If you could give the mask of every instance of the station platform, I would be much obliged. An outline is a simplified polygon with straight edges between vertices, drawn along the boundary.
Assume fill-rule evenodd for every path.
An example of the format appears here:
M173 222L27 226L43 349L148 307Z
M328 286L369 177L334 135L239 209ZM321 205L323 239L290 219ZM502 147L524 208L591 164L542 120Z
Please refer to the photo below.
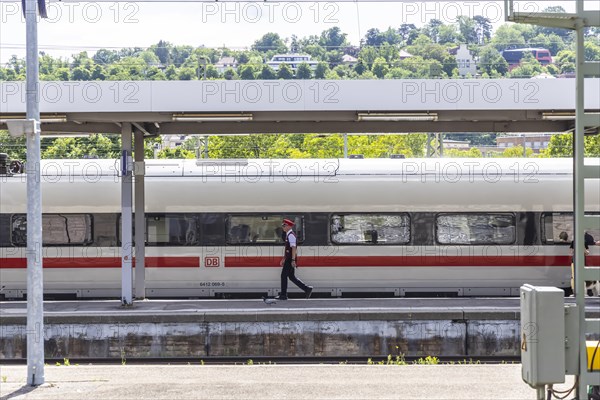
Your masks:
M186 358L197 360L215 357L366 357L385 357L391 354L403 354L408 357L517 357L520 353L520 298L379 298L375 299L294 299L266 304L263 300L153 300L135 301L132 307L122 307L117 300L95 301L48 301L44 303L45 358L103 359ZM0 302L0 359L18 360L26 358L26 302ZM600 318L600 298L587 298L588 318ZM573 298L566 298L565 303L574 302Z
M258 398L268 400L299 399L403 399L478 399L527 400L536 398L536 392L521 380L521 365L384 365L252 365L236 366L178 365L174 366L156 365L91 365L47 366L45 370L45 384L35 388L26 386L27 371L26 366L8 366L0 364L0 399L100 399L105 400L120 399L247 399ZM562 390L572 388L573 378L568 376L565 384L555 385L555 389Z

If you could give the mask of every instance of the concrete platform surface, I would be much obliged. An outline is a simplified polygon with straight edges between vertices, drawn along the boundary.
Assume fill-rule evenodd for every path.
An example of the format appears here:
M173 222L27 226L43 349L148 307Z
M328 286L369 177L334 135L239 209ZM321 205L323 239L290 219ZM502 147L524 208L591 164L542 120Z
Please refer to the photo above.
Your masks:
M330 319L332 315L353 319L360 315L365 315L386 313L417 316L428 318L432 315L446 314L446 316L469 319L484 314L489 319L518 319L520 310L520 298L367 298L356 299L338 298L316 299L292 299L285 301L275 301L266 303L260 299L241 300L237 299L217 300L213 299L195 300L138 300L130 307L121 307L119 300L44 301L44 317L64 318L68 317L87 318L106 316L118 319L127 319L133 316L143 319L148 316L156 317L193 315L197 318L208 318L219 315L251 315L269 319L268 315L287 314L295 314L294 319L303 314L326 314ZM27 301L2 301L0 305L0 318L25 318L27 313ZM588 314L597 314L600 309L600 297L586 298ZM575 299L565 297L565 303L574 303Z
M265 399L311 399L431 399L524 400L536 398L536 391L521 381L521 365L408 365L404 366L354 365L251 365L236 366L178 365L173 366L157 365L96 365L46 366L45 371L45 384L36 388L26 386L27 371L25 366L12 366L0 365L0 400L17 399L100 399L104 400L149 399ZM570 388L573 381L569 380L565 385L555 385L556 389Z

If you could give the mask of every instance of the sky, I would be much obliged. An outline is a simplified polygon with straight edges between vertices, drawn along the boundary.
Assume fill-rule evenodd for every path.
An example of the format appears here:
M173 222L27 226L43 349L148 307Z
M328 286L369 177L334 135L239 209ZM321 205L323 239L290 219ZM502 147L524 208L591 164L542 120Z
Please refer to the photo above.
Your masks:
M48 3L48 19L40 21L38 27L39 49L55 57L67 58L85 49L91 55L99 48L148 47L162 39L177 45L183 45L245 49L267 32L277 32L282 37L318 35L324 30L338 25L352 44L357 45L369 28L386 29L390 26L396 28L405 23L414 23L418 28L434 18L451 24L459 14L468 16L483 15L491 20L495 28L504 23L503 1L428 1L418 2L401 0L384 2L366 0L334 2L304 0L275 2L240 2L229 0L216 2L146 1L52 1ZM25 24L20 1L0 0L0 64L5 64L12 55L25 56ZM534 12L540 11L548 6L561 5L569 11L575 11L575 0L551 1L515 0L515 9ZM586 0L586 8L597 9L600 2Z

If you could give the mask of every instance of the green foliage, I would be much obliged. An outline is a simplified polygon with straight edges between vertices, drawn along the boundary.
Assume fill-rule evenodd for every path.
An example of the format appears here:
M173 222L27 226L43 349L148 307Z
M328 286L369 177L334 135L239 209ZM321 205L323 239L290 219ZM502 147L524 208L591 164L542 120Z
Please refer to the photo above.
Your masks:
M118 158L120 154L120 149L121 145L120 136L116 135L107 136L99 134L94 134L87 137L62 137L54 139L42 150L41 157L44 159L61 159L94 158Z
M16 138L11 136L8 131L4 130L0 130L0 152L8 154L9 160L15 160L26 161L26 140L25 136L18 137Z
M303 62L298 67L296 73L296 79L311 79L312 77L312 70L310 66L307 63Z
M319 62L316 67L315 72L315 78L318 79L325 79L326 76L329 71L329 67L327 63L323 62Z
M471 148L467 150L455 149L444 149L444 157L461 158L481 158L482 154L480 150L476 148Z
M284 79L286 80L293 79L293 72L291 68L288 64L282 63L281 65L280 63L277 73L277 78L280 79Z
M542 151L541 156L546 157L573 157L573 133L567 133L565 134L560 134L552 135L547 149ZM584 155L587 157L600 157L600 135L584 136Z
M507 148L501 153L500 157L507 158L515 158L532 157L534 153L532 149L528 148L527 148L525 152L523 146L518 145L520 146L516 146L508 148Z
M281 38L278 33L269 32L262 36L260 39L256 40L252 46L252 49L261 52L275 51L277 53L287 53L287 48L285 44Z
M261 71L258 75L258 79L267 80L272 80L277 79L277 75L275 71L269 66L267 65L263 65Z
M177 147L175 148L168 148L160 150L157 155L157 158L162 159L191 159L196 158L195 152L185 149L181 147Z
M471 44L470 50L479 57L479 67L483 78L514 77L528 77L545 70L554 75L574 72L573 33L567 30L519 24L503 24L493 34L490 19L475 14L472 18L459 15L455 22L446 24L434 18L421 28L411 24L402 24L398 28L390 27L384 31L374 28L367 30L360 47L349 44L345 33L336 25L317 34L301 38L293 35L290 40L290 51L311 55L313 59L321 63L316 71L309 71L303 67L296 74L297 79L374 79L431 78L429 71L432 66L442 66L444 78L456 76L457 67L455 58L447 50L465 42ZM148 48L100 49L91 56L86 52L75 53L70 60L56 59L40 51L40 77L41 81L58 80L90 81L95 80L172 80L215 79L294 79L286 70L275 76L270 70L264 69L264 62L275 54L288 52L287 43L278 33L268 32L255 41L250 50L215 49L172 44L162 40ZM507 64L499 52L507 48L525 46L548 48L556 58L556 65L539 69L534 65L525 66L510 74ZM14 56L0 68L0 81L25 80L25 60ZM588 61L600 59L600 41L597 28L585 31L585 57ZM238 63L239 71L228 70L221 74L213 66L222 57L234 57ZM341 68L343 54L355 55L360 61L352 71ZM418 57L408 65L403 65L399 58L401 48ZM383 58L388 65L376 65L377 58ZM561 12L562 7L549 7L550 12ZM201 66L199 59L207 60Z

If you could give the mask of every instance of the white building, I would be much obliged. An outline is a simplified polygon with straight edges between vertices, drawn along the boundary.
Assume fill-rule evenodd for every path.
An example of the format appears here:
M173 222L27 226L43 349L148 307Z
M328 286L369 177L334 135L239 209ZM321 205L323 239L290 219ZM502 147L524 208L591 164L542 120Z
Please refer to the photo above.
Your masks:
M237 69L238 64L237 60L233 57L222 57L215 65L215 67L219 73L223 73L229 68Z
M456 51L456 60L460 77L463 77L469 74L474 77L477 72L477 66L474 57L468 49L466 44L460 44L459 48Z
M318 61L312 61L310 55L305 55L293 53L286 54L280 54L273 56L271 60L266 64L270 67L277 71L282 63L288 64L294 73L300 64L305 63L309 65L312 70L315 70L318 63Z
M345 65L349 66L350 68L354 68L356 65L358 61L358 59L357 58L347 54L344 54L342 58L342 63Z

